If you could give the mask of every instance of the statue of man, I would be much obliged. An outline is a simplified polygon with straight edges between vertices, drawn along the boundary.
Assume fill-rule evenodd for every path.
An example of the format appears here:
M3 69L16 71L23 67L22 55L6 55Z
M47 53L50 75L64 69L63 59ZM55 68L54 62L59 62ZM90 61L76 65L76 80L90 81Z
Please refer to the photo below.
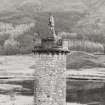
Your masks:
M51 27L54 27L55 26L54 17L50 12L49 23L50 28Z
M49 23L50 29L52 33L54 36L55 38L56 36L54 26L55 28L55 24L54 17L50 12Z

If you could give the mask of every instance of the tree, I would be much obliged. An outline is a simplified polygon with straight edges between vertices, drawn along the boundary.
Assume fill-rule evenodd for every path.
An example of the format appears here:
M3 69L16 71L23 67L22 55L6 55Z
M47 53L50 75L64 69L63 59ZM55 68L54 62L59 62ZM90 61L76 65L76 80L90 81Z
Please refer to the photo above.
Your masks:
M4 47L5 54L15 54L19 52L19 42L15 41L17 40L11 39L7 39L9 40L6 40L3 47Z
M88 15L92 14L92 13L97 11L99 8L105 4L105 0L82 0L82 1L85 5L87 7L86 12Z
M4 35L0 35L0 45L3 46L6 39L7 40L9 38L9 34L2 34Z

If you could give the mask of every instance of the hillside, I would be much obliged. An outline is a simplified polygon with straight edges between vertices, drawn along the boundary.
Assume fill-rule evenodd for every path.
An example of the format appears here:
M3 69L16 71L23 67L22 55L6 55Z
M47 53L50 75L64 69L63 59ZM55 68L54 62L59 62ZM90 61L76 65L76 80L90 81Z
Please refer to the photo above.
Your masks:
M0 3L0 8L1 10L0 11L9 10L7 11L20 9L26 11L27 11L27 12L31 10L37 11L41 10L39 11L72 11L70 10L82 11L86 8L85 7L81 0L61 0L63 1L59 0L52 0L54 1L46 0L17 0L19 1L15 0L0 0L1 4Z
M104 36L105 30L105 1L103 0L97 1L99 0L92 0L97 2L94 6L94 2L92 5L90 2L86 4L90 4L87 6L92 8L88 9L88 14L83 18L79 21L77 23L75 27L73 27L73 31L74 31L80 34L84 35L85 39L89 38L88 37L88 36L92 36L91 40L92 40L96 42L104 43L105 41L105 34ZM95 38L98 37L97 39ZM85 1L87 0L83 0ZM93 5L93 9L92 7Z
M35 18L38 15L35 13L40 12L40 13L45 12L43 13L47 12L51 12L56 13L61 12L61 14L68 15L64 13L74 12L75 15L75 11L77 13L83 13L86 7L85 6L81 0L61 0L63 1L57 0L50 1L48 0L17 0L19 1L15 0L3 0L5 1L1 1L2 5L0 5L0 18L1 22L3 20L16 20L16 23L18 18L21 22L26 19L24 19L21 21L21 17L22 18L26 17L31 20ZM66 16L69 17L71 16ZM27 23L27 18L26 20Z
M95 55L84 52L78 51L74 52L70 52L72 53L68 55L67 60L67 69L71 70L72 69L77 69L75 70L79 69L77 70L82 69L84 69L89 68L87 69L98 68L105 68L105 65L103 59L102 61L102 57L100 60L100 57Z

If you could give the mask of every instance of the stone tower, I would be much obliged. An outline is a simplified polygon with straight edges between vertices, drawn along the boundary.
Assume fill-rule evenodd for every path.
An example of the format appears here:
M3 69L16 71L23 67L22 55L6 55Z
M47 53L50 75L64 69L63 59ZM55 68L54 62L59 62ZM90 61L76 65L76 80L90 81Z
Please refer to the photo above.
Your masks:
M56 40L55 37L49 37L45 39L42 39L41 42L41 46L38 48L33 50L33 51L35 55L35 80L34 97L34 101L35 105L66 105L66 74L65 76L66 68L66 54L69 53L69 50L64 48L63 50L63 42L64 41L60 39ZM62 44L58 44L59 42L59 40Z

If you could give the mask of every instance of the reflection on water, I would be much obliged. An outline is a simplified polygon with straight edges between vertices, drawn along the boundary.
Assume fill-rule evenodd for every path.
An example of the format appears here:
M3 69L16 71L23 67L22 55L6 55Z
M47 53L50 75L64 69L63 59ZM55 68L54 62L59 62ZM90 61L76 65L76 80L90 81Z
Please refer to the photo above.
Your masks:
M34 97L30 96L16 95L13 99L13 96L11 100L11 97L12 96L0 94L0 105L33 105L33 98Z
M88 102L88 105L105 105L105 83L103 82L94 81L78 80L71 80L67 79L67 95L66 99L68 103L80 103L83 105L83 104L87 104ZM33 91L34 91L33 89L34 85L32 80L28 80L30 81L23 81L15 82L17 81L8 82L3 85L4 84L0 84L0 105L11 105L11 103L16 103L13 105L17 105L17 103L21 103L18 105L33 105ZM13 91L12 89L13 87ZM71 105L73 104L69 104Z
M9 81L5 82L7 81L2 81L2 84L0 81L0 105L33 105L33 98L34 100L33 96L33 92L34 88L33 90L34 87L33 80L23 80L21 81Z
M68 80L67 83L67 102L75 102L85 104L89 103L87 104L89 105L105 105L105 83L94 81L84 81L72 80Z

